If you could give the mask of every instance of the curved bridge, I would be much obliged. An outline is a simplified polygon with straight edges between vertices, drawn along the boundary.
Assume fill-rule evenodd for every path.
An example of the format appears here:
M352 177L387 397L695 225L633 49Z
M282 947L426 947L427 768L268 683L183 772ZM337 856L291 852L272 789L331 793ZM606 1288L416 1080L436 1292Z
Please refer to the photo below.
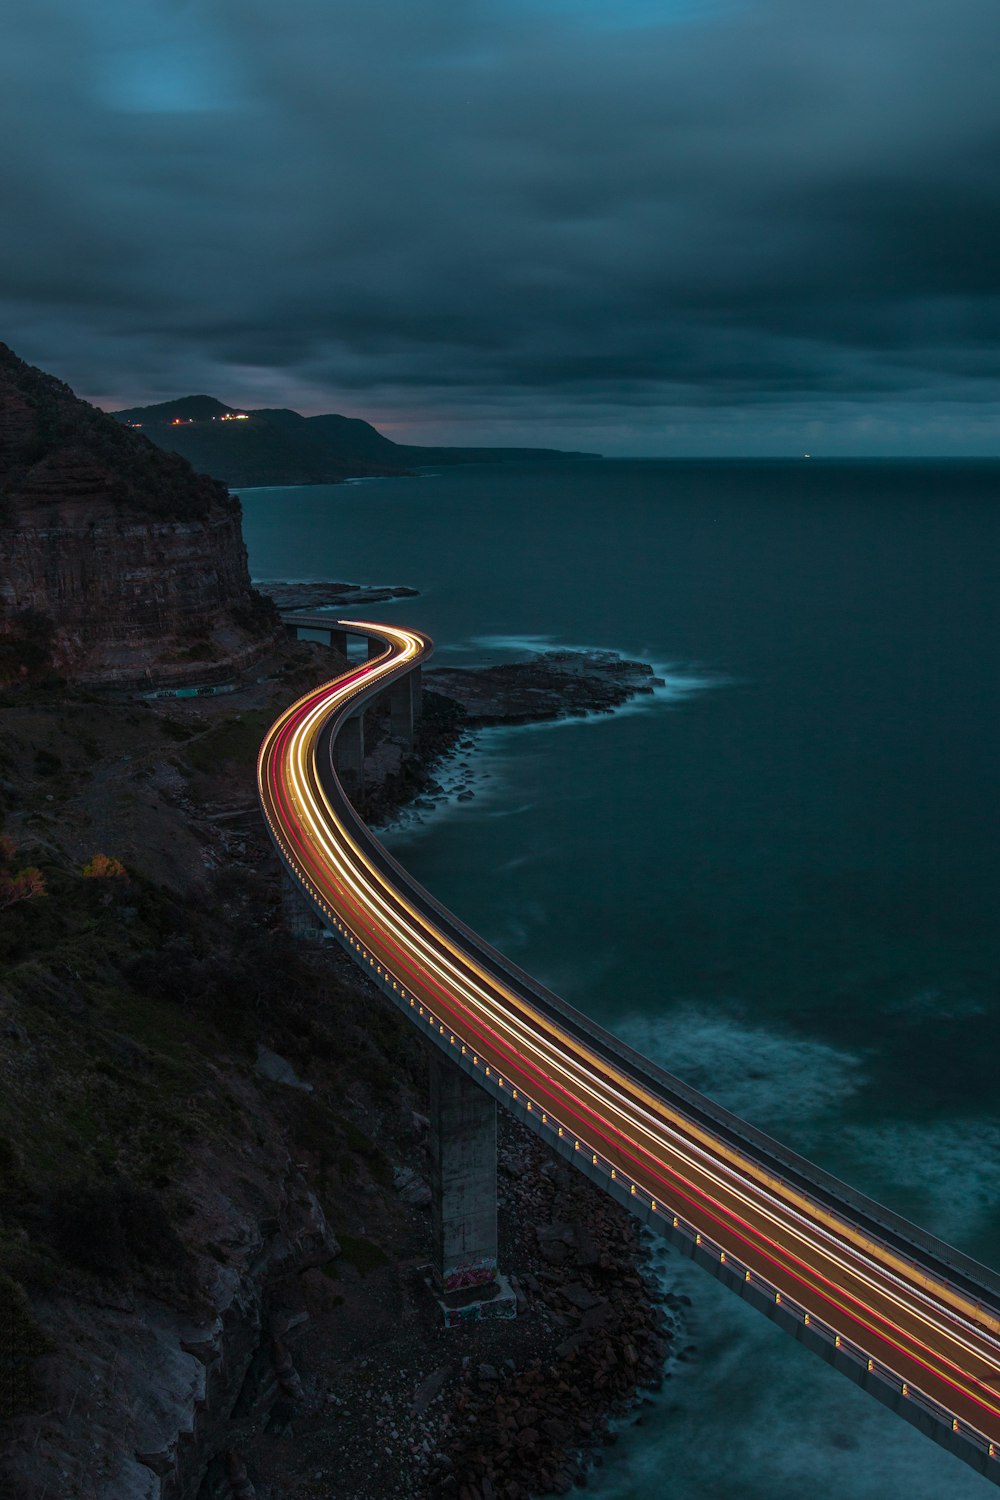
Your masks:
M366 636L375 655L295 702L272 726L259 752L258 777L262 810L283 864L329 930L380 988L454 1063L640 1219L865 1389L994 1482L1000 1484L1000 1277L818 1169L625 1046L500 955L420 887L377 841L353 811L334 769L333 748L338 731L372 699L427 658L432 642L414 630L340 619L337 629Z

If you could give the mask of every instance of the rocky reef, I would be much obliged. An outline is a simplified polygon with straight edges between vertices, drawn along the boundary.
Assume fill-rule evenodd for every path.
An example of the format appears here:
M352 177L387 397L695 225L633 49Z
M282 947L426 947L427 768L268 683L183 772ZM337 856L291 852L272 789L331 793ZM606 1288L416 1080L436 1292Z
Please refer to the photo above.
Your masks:
M240 504L223 486L76 397L66 385L19 359L0 343L0 685L49 671L83 683L156 684L217 680L256 658L275 635L274 608L252 589L242 535Z
M530 659L475 668L435 668L425 674L428 685L462 705L469 727L526 724L616 711L637 695L648 695L665 684L648 663L627 660L611 650L551 650L533 654Z

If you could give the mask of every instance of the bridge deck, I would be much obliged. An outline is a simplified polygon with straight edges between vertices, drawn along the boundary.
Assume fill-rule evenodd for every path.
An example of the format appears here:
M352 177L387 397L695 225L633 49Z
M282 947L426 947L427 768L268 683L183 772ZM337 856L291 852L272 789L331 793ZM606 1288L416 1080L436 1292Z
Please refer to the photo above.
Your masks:
M334 936L420 1029L495 1096L620 1201L811 1348L997 1483L1000 1477L1000 1278L812 1165L630 1050L506 960L412 880L356 817L335 774L332 749L338 729L365 699L427 658L431 643L415 631L330 619L322 625L367 634L386 649L293 705L268 732L259 760L260 801L281 858Z

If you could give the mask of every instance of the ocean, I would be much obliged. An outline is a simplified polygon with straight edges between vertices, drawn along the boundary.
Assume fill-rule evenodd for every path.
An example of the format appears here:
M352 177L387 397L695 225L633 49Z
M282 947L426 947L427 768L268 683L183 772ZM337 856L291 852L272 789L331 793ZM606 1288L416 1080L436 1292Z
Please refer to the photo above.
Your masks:
M511 957L626 1041L815 1161L988 1264L1000 1268L1000 798L1000 587L1000 463L618 461L472 466L337 486L243 491L244 529L255 579L330 579L416 586L421 595L370 610L429 632L443 664L502 659L550 646L610 648L654 664L666 686L615 716L483 733L471 760L475 795L388 831L386 841L422 883ZM662 1277L691 1299L681 1343L696 1346L609 1452L591 1490L605 1500L811 1500L833 1482L854 1500L986 1500L987 1482L904 1424L677 1255L659 1254Z

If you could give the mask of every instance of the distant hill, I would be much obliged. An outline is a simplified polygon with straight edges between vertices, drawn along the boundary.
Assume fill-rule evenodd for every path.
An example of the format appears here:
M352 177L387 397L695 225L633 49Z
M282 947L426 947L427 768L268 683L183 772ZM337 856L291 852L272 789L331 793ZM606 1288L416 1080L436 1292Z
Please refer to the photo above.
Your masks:
M120 410L111 414L121 423L138 429L159 447L182 455L198 470L234 487L335 483L348 478L407 474L419 466L526 460L559 461L580 457L595 458L601 455L535 448L492 448L424 447L396 444L365 421L331 413L308 418L288 409L234 409L207 395L194 395L159 404Z

